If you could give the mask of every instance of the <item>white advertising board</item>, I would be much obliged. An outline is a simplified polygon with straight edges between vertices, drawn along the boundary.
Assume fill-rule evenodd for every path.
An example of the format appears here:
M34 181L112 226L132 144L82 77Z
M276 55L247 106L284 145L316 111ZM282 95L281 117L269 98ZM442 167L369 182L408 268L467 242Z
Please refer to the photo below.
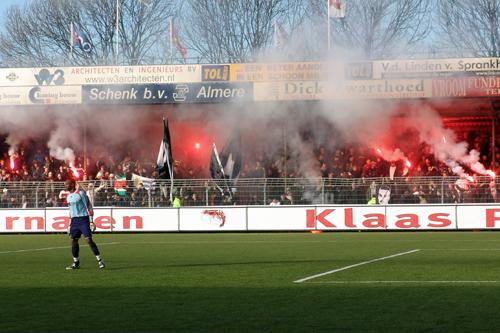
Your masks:
M6 209L4 210L0 210L0 232L6 233L27 232L45 232L45 211L42 209Z
M201 82L201 65L151 65L147 66L105 66L83 67L57 67L35 68L6 68L0 69L0 87L41 86L47 86L96 85L103 84L107 85L120 84L153 84L180 83Z
M180 231L246 231L246 207L206 207L204 208L184 208L180 210Z
M326 207L322 206L318 206L315 211L311 210L307 210L307 218L306 225L309 226L315 224L318 230L385 230L385 206L353 206L349 207L345 206L330 206Z
M419 205L405 206L396 206L388 205L386 213L386 222L388 230L439 230L456 229L456 221L455 206L432 205L426 206Z
M112 212L112 216L115 222L113 229L113 231L121 231L119 232L130 231L134 232L143 231L178 231L178 209L174 208L130 209L132 208L113 208Z
M450 75L456 73L460 73L478 75L484 75L498 73L500 70L500 58L455 58L453 59L423 59L401 60L385 60L373 61L373 79L394 78L438 76Z
M332 231L341 230L439 230L500 229L500 206L491 204L473 205L393 205L381 206L377 205L341 206L270 206L182 208L118 208L104 207L95 209L94 221L99 232L139 232L162 231L237 231L318 230ZM0 233L66 232L70 221L67 208L49 208L45 209L0 209Z
M0 87L0 105L36 105L59 104L82 104L82 90L80 86L34 86L32 87Z
M310 227L306 227L306 218L307 210L310 209L314 210L314 206L308 207L273 206L257 207L248 206L248 230L307 230L314 229L314 226Z
M46 232L63 232L67 231L69 224L70 220L69 216L69 212L67 208L48 208L46 211ZM112 216L111 208L94 208L94 222L96 226L96 231L101 232L111 232L115 228L116 222Z
M298 81L276 82L254 82L254 101L303 100L333 100L356 99L362 98L367 99L396 99L417 98L432 97L432 83L431 79L404 79L400 80L351 80L331 82L319 81Z
M500 229L500 206L490 205L462 205L457 207L457 219L458 229Z

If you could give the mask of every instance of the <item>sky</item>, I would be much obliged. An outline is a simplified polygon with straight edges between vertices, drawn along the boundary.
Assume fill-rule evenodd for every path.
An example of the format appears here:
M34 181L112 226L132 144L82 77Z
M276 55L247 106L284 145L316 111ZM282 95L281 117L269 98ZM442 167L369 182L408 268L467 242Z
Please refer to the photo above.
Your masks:
M23 6L27 1L28 0L0 0L0 21L4 20L3 19L3 16L8 7L15 4Z

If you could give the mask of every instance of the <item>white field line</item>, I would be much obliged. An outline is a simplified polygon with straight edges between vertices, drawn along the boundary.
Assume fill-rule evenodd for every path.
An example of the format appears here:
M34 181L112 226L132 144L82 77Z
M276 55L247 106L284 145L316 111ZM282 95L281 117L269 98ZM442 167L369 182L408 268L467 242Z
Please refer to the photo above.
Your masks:
M444 280L432 280L428 281L424 280L399 280L401 281L393 280L386 280L388 281L381 280L377 281L375 280L373 281L333 281L317 282L313 281L311 282L307 282L307 284L478 284L485 283L487 284L500 283L500 281L496 280L480 280L476 281L472 280L462 280L464 281L457 280L453 281L453 280L448 281Z
M339 241L331 241L327 240L327 241L322 240L314 241L315 240L309 241L270 241L272 240L266 241L265 240L259 241L248 241L243 240L239 241L164 241L142 242L121 242L127 244L147 244L145 245L154 244L175 244L173 245L181 244L179 245L186 244L251 244L255 243L256 244L267 243L271 244L278 243L307 243L309 244L314 243L318 244L325 243L336 243Z
M27 252L32 252L43 251L59 249L67 249L72 247L70 246L61 246L59 247L52 247L42 248L28 249L14 250L8 251L4 251L0 252L0 254L18 253ZM111 242L109 243L98 243L98 246L105 245L110 245L121 244L118 242Z
M465 248L455 249L445 248L441 249L435 248L431 248L433 249L420 249L423 251L500 251L500 248Z
M322 273L310 276L294 281L294 283L300 283L313 279L327 275L333 274L342 271L350 269L356 267L388 259L404 255L409 254L420 251L420 249L416 249L409 251L395 254L379 258L374 259L351 265L343 267L338 269L332 270Z

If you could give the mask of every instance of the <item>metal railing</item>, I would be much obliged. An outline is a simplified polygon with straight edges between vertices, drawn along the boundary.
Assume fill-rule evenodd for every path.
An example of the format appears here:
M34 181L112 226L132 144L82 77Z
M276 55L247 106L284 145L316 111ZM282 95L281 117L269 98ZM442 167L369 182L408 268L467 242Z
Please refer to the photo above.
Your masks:
M194 179L177 179L172 183L168 180L155 180L151 183L136 183L129 181L119 183L109 180L80 182L81 187L87 191L95 206L142 207L166 207L171 205L170 197L180 197L182 206L247 205L267 205L273 202L282 204L364 204L378 202L383 196L390 197L389 204L458 203L483 203L500 202L497 192L499 182L489 177L481 176L469 181L455 177L422 177L400 178L318 178L314 179L294 178L268 178L228 180ZM65 206L64 182L0 182L0 208L39 208Z

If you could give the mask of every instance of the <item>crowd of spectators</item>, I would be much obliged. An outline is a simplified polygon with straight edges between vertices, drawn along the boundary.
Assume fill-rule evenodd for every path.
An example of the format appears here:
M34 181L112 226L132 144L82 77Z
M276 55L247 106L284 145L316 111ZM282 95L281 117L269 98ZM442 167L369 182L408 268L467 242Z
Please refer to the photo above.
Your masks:
M176 195L181 197L183 205L252 204L300 204L317 202L332 203L366 203L373 191L373 185L364 179L381 178L386 184L397 177L409 179L421 176L434 177L454 176L446 165L435 158L429 146L421 144L417 150L406 153L406 159L412 162L412 167L407 167L406 160L384 161L375 148L361 145L340 147L317 146L314 151L315 160L311 163L305 163L295 156L280 154L267 157L264 153L244 155L240 178L275 179L306 178L322 178L321 184L294 186L269 186L271 192L263 198L252 193L222 189L207 182L195 189L191 186L175 187ZM116 161L112 155L97 156L89 153L84 164L84 157L77 154L72 169L67 161L58 160L51 156L47 148L31 141L20 144L13 155L9 155L7 145L0 149L0 207L64 206L65 195L61 190L63 181L74 176L75 170L82 181L91 181L87 188L98 205L129 206L168 206L170 202L170 186L129 186L124 183L125 179L130 181L133 175L154 179L158 176L155 166L155 161L134 157L132 153L126 152ZM484 201L496 201L496 184L489 182L470 182L461 194L454 180L447 183L444 190L443 185L432 181L422 185L410 184L401 188L393 185L392 203L456 202L476 200L471 198L479 198ZM480 161L486 167L497 171L500 160L500 149L496 146L493 166L490 138L472 132L463 135L470 147L480 152ZM176 160L174 166L175 179L196 179L207 178L208 170L191 167L187 161ZM43 182L36 185L37 199L33 198L33 187L26 186L24 182Z

